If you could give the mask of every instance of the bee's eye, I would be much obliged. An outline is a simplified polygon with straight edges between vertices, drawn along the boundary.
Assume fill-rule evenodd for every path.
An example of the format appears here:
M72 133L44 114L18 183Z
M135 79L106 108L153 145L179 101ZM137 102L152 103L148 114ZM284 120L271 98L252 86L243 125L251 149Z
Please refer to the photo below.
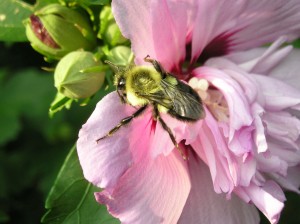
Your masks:
M122 90L120 89L124 89L125 85L125 79L123 78L121 78L118 83L118 87L117 85L118 89Z

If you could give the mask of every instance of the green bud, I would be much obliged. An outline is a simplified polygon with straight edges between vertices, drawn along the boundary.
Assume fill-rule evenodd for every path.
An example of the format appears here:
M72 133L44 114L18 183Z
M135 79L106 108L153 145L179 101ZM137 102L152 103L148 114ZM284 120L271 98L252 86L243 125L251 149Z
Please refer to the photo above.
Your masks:
M127 42L128 41L122 34L113 16L111 8L112 7L106 6L101 10L100 17L100 35L102 39L103 39L112 46L118 45L119 44L123 44Z
M132 52L130 48L125 46L117 46L113 48L107 53L107 59L113 63L113 64L126 66L132 62L134 57Z
M33 48L37 51L49 58L60 59L69 52L80 49L91 50L95 48L96 44L96 38L90 25L88 19L78 12L67 7L57 4L51 4L32 14L26 23L26 34Z
M104 81L105 75L104 68L101 62L97 61L96 60L91 52L76 51L68 54L60 60L55 70L54 76L55 82L55 86L61 94L73 99L77 99L90 97L98 91L102 85Z

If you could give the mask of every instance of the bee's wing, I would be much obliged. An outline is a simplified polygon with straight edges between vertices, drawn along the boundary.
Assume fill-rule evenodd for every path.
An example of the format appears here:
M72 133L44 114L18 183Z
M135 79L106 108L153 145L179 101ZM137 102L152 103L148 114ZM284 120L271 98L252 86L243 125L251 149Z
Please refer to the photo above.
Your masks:
M166 97L170 99L172 103L172 107L166 107L169 109L169 113L182 118L182 119L193 120L197 120L203 118L204 118L205 114L201 100L197 93L188 85L183 83L178 80L178 84L176 85L175 86L164 80L162 80L161 83L162 88L165 93Z

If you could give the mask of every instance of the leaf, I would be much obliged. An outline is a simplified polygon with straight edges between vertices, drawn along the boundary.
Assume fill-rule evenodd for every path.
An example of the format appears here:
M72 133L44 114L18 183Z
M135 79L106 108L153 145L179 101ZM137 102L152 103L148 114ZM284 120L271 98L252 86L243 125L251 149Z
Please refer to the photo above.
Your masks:
M13 0L1 0L0 3L0 40L3 41L15 42L22 41L27 41L27 38L25 32L25 27L23 24L23 20L24 20L29 17L32 12L33 12L33 8L29 5L21 1Z
M10 218L9 217L4 211L0 210L0 223L4 223L8 222Z
M93 186L84 179L77 155L75 145L71 150L65 161L51 190L46 201L46 208L50 210L42 217L42 223L61 224L81 224L86 223L91 224L108 223L115 224L120 222L109 215L104 205L99 205L96 201L93 193L100 190Z
M1 146L16 138L21 128L21 117L27 116L25 117L34 118L31 122L41 123L37 120L44 121L45 117L42 115L46 112L43 107L47 104L49 98L53 95L53 87L48 84L52 82L52 77L47 75L43 72L33 69L23 69L22 71L14 73L10 71L10 72L0 69L0 76L7 76L6 80L0 83L0 95L4 97L0 98L0 146ZM36 86L41 88L31 88Z
M80 0L79 2L89 5L105 5L111 2L109 1L111 0Z
M296 48L300 48L300 39L297 40L293 42L293 46Z

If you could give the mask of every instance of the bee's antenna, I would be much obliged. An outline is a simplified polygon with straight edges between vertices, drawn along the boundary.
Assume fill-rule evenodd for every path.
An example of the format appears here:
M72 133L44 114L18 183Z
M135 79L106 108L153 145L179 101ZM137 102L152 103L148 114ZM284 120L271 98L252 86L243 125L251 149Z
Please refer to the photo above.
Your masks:
M115 72L119 72L120 71L120 67L110 61L107 60L103 61L107 64L109 64L114 71Z

